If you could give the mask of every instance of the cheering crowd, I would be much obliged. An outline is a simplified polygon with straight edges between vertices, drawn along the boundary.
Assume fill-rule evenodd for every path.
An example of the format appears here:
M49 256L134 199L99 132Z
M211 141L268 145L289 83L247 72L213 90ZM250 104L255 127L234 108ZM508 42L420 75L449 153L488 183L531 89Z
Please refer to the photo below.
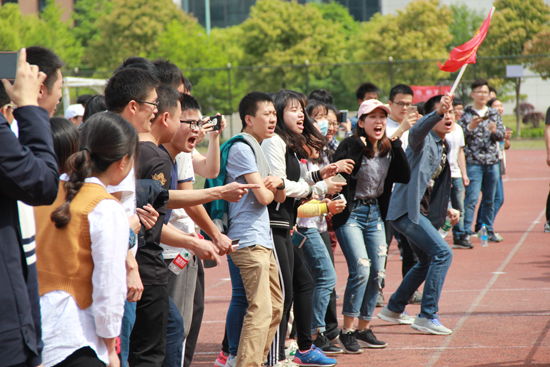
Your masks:
M220 135L227 123L221 114L204 117L190 83L175 64L163 59L127 58L106 83L105 94L92 97L68 108L64 117L52 117L61 98L63 61L48 48L32 47L21 50L14 84L4 80L0 93L0 343L0 366L191 366L204 312L205 270L227 258L232 289L222 347L214 366L336 366L335 353L361 354L367 348L385 348L388 342L377 339L371 326L376 307L382 307L375 316L387 322L408 325L421 332L444 336L453 333L438 320L439 298L454 253L444 238L452 225L452 249L473 249L470 238L479 231L490 243L503 241L492 224L504 200L502 183L510 134L502 124L502 103L484 79L475 80L471 86L472 107L450 94L434 96L424 103L413 105L413 89L403 84L392 86L387 105L377 100L381 91L372 83L363 83L357 90L358 114L349 120L334 104L331 93L320 89L308 95L284 89L274 93L250 92L238 104L243 130L220 146ZM389 243L396 237L402 256L402 283L386 302L383 293ZM338 323L334 250L339 244L349 269L342 309L343 325ZM421 304L420 314L412 316L405 311L407 303ZM205 189L193 190L195 174L206 178ZM204 155L194 148L208 135L208 149ZM339 129L346 131L344 140L336 139ZM474 212L481 192L482 198L478 215Z

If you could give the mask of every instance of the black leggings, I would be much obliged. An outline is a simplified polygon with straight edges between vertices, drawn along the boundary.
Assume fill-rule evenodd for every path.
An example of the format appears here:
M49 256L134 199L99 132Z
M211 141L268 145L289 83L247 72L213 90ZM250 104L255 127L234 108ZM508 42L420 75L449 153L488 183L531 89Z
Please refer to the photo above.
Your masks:
M336 306L336 292L334 289L330 296L330 299L325 316L325 326L326 330L325 335L330 339L334 339L339 336L338 322L338 318ZM325 244L333 265L334 267L334 257L331 244L330 237L328 231L321 233L321 237Z
M312 344L311 334L312 302L312 298L314 286L314 282L303 260L296 250L292 243L288 229L272 228L276 259L279 265L280 276L282 280L281 288L283 289L284 303L284 308L281 323L276 334L268 356L268 365L272 366L286 358L285 353L285 341L287 330L288 318L292 303L294 300L294 311L297 334L297 342L300 350L306 350L310 349Z
M547 198L546 209L546 218L547 222L550 222L550 191Z
M84 347L79 349L74 352L64 360L54 367L79 367L83 366L90 367L104 367L106 366L97 356L95 352L92 348L88 347Z

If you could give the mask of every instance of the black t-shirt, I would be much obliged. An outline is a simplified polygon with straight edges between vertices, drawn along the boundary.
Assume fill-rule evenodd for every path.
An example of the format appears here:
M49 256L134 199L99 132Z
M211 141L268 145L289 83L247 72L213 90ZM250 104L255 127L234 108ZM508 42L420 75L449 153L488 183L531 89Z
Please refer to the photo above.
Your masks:
M550 107L549 107L546 113L545 123L546 125L550 125Z
M443 151L439 166L434 173L430 182L427 187L423 197L422 198L420 204L420 213L427 217L429 213L430 209L430 204L431 197L435 183L440 177L447 164L446 141L443 141L442 146L443 144Z
M158 209L159 217L155 225L149 230L145 230L145 244L139 248L136 257L142 282L145 285L164 285L168 284L168 269L163 259L162 254L163 249L160 245L160 239L166 213L166 205ZM140 142L140 147L138 173L139 179L152 179L160 182L164 188L168 190L170 186L172 161L167 152L161 149L152 142Z

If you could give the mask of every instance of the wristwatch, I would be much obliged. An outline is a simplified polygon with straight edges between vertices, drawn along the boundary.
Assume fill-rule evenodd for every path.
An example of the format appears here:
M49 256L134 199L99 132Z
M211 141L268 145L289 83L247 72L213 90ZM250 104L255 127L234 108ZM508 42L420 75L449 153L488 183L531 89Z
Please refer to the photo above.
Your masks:
M286 185L285 187L285 181L286 180L282 179L282 186L280 186L275 189L280 190L281 190L285 189Z

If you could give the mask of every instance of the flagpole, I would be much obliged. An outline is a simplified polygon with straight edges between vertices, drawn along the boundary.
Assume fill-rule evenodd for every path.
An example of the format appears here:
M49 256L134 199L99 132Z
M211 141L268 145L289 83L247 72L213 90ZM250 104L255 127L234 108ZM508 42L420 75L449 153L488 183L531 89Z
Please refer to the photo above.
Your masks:
M450 92L451 95L455 93L456 88L457 88L460 81L463 75L468 64L464 64L461 69L454 83Z

